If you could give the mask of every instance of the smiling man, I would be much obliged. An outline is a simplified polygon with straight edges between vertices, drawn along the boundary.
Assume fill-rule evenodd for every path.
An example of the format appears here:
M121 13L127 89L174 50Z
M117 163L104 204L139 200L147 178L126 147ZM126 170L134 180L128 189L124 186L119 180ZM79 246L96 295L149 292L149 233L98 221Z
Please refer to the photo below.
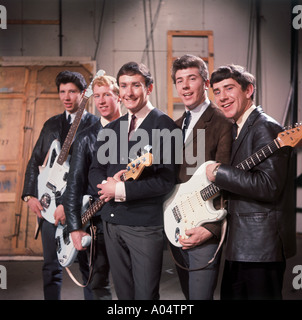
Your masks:
M264 161L247 171L239 169L236 166L275 139L282 128L276 121L264 113L260 106L256 107L253 102L256 87L254 76L246 71L242 66L228 65L215 70L211 77L211 85L213 89L216 103L228 118L232 118L238 128L232 147L231 165L221 164L208 165L206 169L208 179L221 189L228 191L229 196L228 203L229 225L225 254L226 259L221 291L221 299L282 299L283 276L287 259L295 254L296 246L295 211L293 197L293 182L291 152L289 146L279 149Z
M59 73L56 78L56 84L58 91L61 104L64 109L63 113L56 115L47 120L44 124L34 148L26 169L23 193L22 198L27 204L30 209L36 214L39 220L42 239L44 263L43 264L43 274L44 296L46 300L53 300L60 299L61 295L62 275L62 268L57 258L55 237L56 227L55 225L42 218L41 213L42 207L38 198L38 182L39 166L43 165L46 156L53 141L58 140L62 146L78 110L82 92L87 86L86 82L82 74L66 70ZM81 119L77 132L77 134L97 121L97 117L85 111ZM60 222L65 224L65 217L63 205L59 204L54 213L56 223ZM78 256L81 269L86 279L88 275L88 265L86 256L81 254ZM84 288L85 298L90 299L91 292L89 287ZM57 202L62 203L62 198L58 198Z
M172 73L172 78L175 84L178 94L182 101L185 107L185 111L183 115L180 119L176 120L176 124L184 130L184 149L189 143L193 143L193 152L195 157L200 156L198 149L203 147L197 139L199 130L205 130L205 153L204 157L205 161L213 160L228 164L229 162L231 146L231 129L232 123L223 114L208 98L207 93L209 85L209 78L207 66L201 58L187 54L175 60L173 64ZM186 299L197 300L208 300L213 299L213 294L216 286L219 268L220 258L220 251L213 263L206 268L204 268L213 257L218 247L221 233L221 222L207 224L186 231L187 239L178 239L183 248L171 246L174 256L179 263L187 269L184 269L177 266L177 269L182 289ZM202 159L197 159L195 164L187 164L185 156L185 152L183 152L184 156L179 172L178 181L182 183L187 181L192 177L186 173L188 167L196 168L196 164L203 164Z
M115 78L108 75L105 75L95 78L92 85L93 94L95 105L102 117L97 122L79 134L73 145L73 156L70 165L70 169L63 203L64 205L68 230L71 234L71 238L76 249L81 251L87 249L82 247L81 241L83 236L87 235L86 231L82 229L81 214L82 200L84 195L90 195L92 192L89 187L88 176L90 167L96 148L96 144L98 133L105 125L121 116L120 107L119 88ZM93 292L93 296L95 300L107 300L111 299L111 293L109 281L109 265L104 240L103 228L100 215L96 215L92 219L94 225L97 229L96 236L94 260L94 266L90 285Z
M107 202L102 208L100 212L104 225L104 235L114 286L118 299L141 299L150 300L159 299L159 287L162 265L164 241L163 224L163 205L164 196L171 191L176 181L177 168L174 162L175 156L175 145L171 144L172 163L164 164L163 143L163 137L158 141L154 141L161 146L160 163L154 163L149 167L145 168L137 180L120 181L116 174L125 168L125 164L121 161L112 163L99 164L98 157L94 157L89 174L89 180L94 188L94 197L103 199ZM120 98L129 112L106 126L117 134L117 142L115 146L119 160L122 148L120 136L129 137L127 153L136 144L139 137L135 134L138 129L143 130L149 138L149 144L152 145L152 131L166 129L172 131L177 128L173 120L150 103L149 98L153 88L153 79L146 65L130 62L122 66L118 73L117 78L120 89ZM100 138L97 145L100 149L105 142ZM106 183L101 182L107 179Z

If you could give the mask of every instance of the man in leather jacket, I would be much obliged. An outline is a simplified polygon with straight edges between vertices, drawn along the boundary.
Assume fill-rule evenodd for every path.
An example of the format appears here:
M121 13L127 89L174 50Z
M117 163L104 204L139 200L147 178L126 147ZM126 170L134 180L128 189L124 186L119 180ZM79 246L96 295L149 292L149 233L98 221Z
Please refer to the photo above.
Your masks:
M92 191L89 189L88 176L89 169L93 156L99 131L110 122L120 117L120 106L119 89L115 78L105 75L95 79L92 86L95 105L102 117L93 125L80 133L74 143L73 150L73 156L70 165L70 172L68 177L66 190L64 194L63 204L65 209L68 231L70 232L75 248L81 252L87 248L82 248L81 240L87 233L82 229L81 214L82 200L84 195L91 195ZM90 285L94 295L94 299L107 300L112 298L109 281L109 265L104 240L102 223L100 214L92 218L93 223L97 228L95 247L95 255L93 261L93 272Z
M38 198L38 183L39 167L43 164L52 142L57 139L62 146L71 125L68 121L68 116L73 121L79 106L82 91L87 87L86 82L84 78L80 73L67 71L63 71L57 75L56 80L60 100L65 110L62 114L56 115L47 120L44 124L34 148L26 169L23 193L22 198L31 210L36 213L39 220L42 240L44 261L43 266L43 278L44 298L54 300L61 298L62 273L62 268L57 259L55 235L56 229L56 225L49 222L43 219L41 213L42 207ZM91 125L99 119L95 116L85 111L84 112L79 127L77 131L78 132ZM83 278L88 278L88 264L86 255L80 254L78 257ZM57 224L58 222L65 223L65 216L63 206L59 204L54 214ZM84 291L85 298L90 300L91 292L88 286ZM62 198L57 200L60 203Z
M226 259L221 291L221 299L282 299L282 293L283 277L287 259L295 254L296 244L295 214L293 196L293 183L291 153L291 148L287 147L279 149L270 156L253 167L249 170L244 170L234 167L267 145L275 139L282 128L276 121L264 113L261 107L257 107L252 103L255 91L255 77L239 66L229 65L218 69L211 75L211 83L217 104L228 118L232 118L238 128L232 147L231 165L217 164L209 165L206 170L208 178L220 188L229 192L228 210L229 226L227 238L225 255Z

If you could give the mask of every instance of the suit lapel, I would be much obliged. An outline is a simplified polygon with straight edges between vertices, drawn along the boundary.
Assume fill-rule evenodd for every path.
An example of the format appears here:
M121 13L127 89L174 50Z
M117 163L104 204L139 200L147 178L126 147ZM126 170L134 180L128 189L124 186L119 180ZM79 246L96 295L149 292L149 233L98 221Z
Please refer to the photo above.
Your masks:
M191 133L187 139L186 142L186 144L194 142L195 139L197 139L198 131L198 129L206 129L213 116L213 114L214 112L210 102L210 104L204 112L200 117L196 123Z
M233 162L236 155L241 146L244 141L247 134L249 133L250 129L253 125L256 119L262 112L262 111L261 107L257 107L249 116L243 126L239 134L238 138L234 141L232 145L231 160L231 164L233 165L237 165L237 163L234 164Z

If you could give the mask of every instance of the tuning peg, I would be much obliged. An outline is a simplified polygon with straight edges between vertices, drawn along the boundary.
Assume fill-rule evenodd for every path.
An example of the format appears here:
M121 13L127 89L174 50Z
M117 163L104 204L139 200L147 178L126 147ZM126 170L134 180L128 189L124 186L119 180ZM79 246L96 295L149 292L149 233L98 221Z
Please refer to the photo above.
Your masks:
M145 149L147 152L151 152L149 151L153 148L152 147L151 145L147 145L144 147L144 151Z

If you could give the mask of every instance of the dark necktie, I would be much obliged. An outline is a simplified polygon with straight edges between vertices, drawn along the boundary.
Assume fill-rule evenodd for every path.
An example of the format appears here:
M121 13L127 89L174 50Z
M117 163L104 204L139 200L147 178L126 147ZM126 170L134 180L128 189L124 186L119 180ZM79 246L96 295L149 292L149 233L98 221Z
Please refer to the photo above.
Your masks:
M69 113L68 118L67 120L70 125L72 123L71 119L71 115Z
M235 122L232 127L232 137L233 141L235 141L237 136L237 134L238 126Z
M191 114L189 110L188 112L187 110L186 115L184 122L183 129L182 128L183 136L183 141L185 141L186 130L188 129L191 118Z
M130 138L130 134L131 136L132 131L136 130L135 129L136 116L133 114L131 119L128 135L128 141Z

